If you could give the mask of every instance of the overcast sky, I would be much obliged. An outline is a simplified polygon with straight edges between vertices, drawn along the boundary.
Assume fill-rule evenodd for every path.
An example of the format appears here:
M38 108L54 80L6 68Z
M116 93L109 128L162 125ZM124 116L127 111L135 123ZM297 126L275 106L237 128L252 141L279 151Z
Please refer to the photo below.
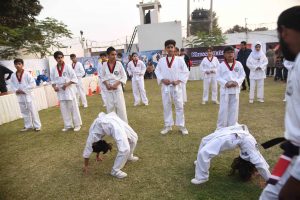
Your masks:
M78 37L80 30L83 30L84 36L88 39L103 42L118 40L124 41L126 36L130 37L133 31L134 27L140 23L139 19L139 11L136 5L142 0L55 0L40 0L41 5L44 7L39 16L39 20L48 17L53 17L65 23L72 32L74 37ZM216 13L219 20L219 24L223 31L237 24L244 26L246 17L250 28L254 28L262 23L269 23L266 25L275 27L278 16L283 10L296 5L300 5L300 0L214 0L213 8ZM160 11L160 18L161 22L180 20L182 23L182 32L184 37L186 32L186 16L187 0L160 0L162 7ZM209 8L210 0L191 0L191 11L196 8ZM150 0L144 0L145 3Z

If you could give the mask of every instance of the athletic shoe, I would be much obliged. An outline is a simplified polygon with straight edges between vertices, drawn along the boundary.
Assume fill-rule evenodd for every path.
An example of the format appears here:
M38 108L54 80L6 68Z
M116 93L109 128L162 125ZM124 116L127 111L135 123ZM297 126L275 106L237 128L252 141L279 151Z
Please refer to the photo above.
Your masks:
M253 100L249 100L249 103L252 104L253 104L254 101Z
M33 128L25 128L24 126L24 128L19 131L22 132L26 132L31 130Z
M41 129L42 128L35 128L34 131L39 132Z
M206 103L206 101L202 101L202 104L205 105Z
M208 181L208 179L197 180L196 178L195 178L191 180L191 183L194 184L198 185L204 183Z
M74 128L74 132L76 132L80 131L81 127L82 126L78 126Z
M129 161L135 162L139 160L140 159L136 156L132 156L128 158L128 162Z
M181 127L179 128L182 134L183 135L187 135L188 134L188 130L184 127Z
M63 128L62 131L65 132L70 130L72 128Z
M173 127L168 126L166 127L162 130L161 131L160 133L164 135L165 134L166 134L173 129L171 128Z
M218 104L219 106L219 101L217 100L212 102L215 104Z
M264 99L258 99L258 102L263 103L264 103Z
M111 175L117 178L121 179L127 177L127 175L124 171L123 173L121 170L117 172L113 171L112 170Z

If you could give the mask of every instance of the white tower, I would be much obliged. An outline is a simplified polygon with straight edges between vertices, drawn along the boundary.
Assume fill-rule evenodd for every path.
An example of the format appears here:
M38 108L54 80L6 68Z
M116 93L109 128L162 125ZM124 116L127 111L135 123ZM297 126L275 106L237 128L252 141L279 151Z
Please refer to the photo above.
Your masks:
M159 15L160 10L161 6L160 2L157 0L153 1L155 2L151 1L153 2L144 3L143 1L136 5L139 9L140 13L140 25L147 24L159 23L160 22ZM147 10L147 14L146 12Z

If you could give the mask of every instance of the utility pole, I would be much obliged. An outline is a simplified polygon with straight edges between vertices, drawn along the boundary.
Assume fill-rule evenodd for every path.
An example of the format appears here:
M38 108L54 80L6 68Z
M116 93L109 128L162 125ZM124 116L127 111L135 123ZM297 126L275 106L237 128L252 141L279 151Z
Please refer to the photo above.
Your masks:
M191 36L190 35L190 0L187 0L187 37Z
M212 34L213 26L213 0L210 0L210 21L209 34Z
M248 42L248 33L247 22L247 18L245 18L245 28L246 40L245 38L246 42Z

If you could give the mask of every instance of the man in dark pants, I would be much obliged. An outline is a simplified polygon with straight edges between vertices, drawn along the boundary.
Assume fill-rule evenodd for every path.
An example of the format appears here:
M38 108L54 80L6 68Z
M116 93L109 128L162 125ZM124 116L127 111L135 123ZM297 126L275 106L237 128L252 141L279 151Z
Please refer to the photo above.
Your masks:
M7 94L7 89L5 80L8 80L9 80L13 72L9 69L1 65L0 66L0 96L6 94ZM5 74L9 74L7 78L5 79Z
M243 65L244 70L246 74L246 77L242 84L242 89L240 90L246 90L246 78L247 80L247 81L249 89L250 89L250 82L249 78L250 70L246 65L247 60L249 56L252 51L252 50L247 48L247 43L244 41L241 42L241 47L239 51L237 56L237 60Z
M191 68L190 63L190 59L188 55L186 55L184 48L181 48L180 51L180 56L183 56L185 62L187 67L188 67L189 72L190 70L190 66Z

